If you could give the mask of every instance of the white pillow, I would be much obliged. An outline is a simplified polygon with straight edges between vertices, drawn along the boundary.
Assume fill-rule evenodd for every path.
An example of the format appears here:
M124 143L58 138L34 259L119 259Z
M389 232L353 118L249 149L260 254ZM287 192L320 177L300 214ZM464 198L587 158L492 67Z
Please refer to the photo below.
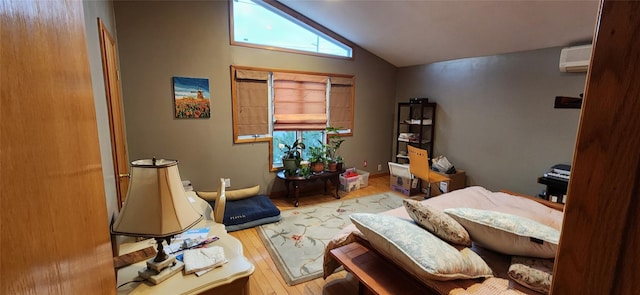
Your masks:
M459 250L418 226L413 222L396 217L378 214L357 213L350 215L352 221L370 243L372 247L402 268L428 284L428 280L437 280L442 281L458 279L485 278L492 276L492 271L482 258L468 248Z
M492 211L468 208L450 208L443 211L458 221L470 234L472 241L484 247L504 254L535 257L542 258L554 258L556 253L560 235L560 231L530 219L515 215Z

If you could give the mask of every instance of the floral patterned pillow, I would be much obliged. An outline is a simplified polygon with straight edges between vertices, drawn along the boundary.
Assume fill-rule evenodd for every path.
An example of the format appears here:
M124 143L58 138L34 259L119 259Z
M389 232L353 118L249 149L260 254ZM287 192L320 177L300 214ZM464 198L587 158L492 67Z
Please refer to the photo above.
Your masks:
M509 267L508 276L518 283L530 289L546 294L548 294L551 286L553 267L554 261L550 259L539 259L526 257L512 256L511 266Z
M393 216L364 213L357 213L350 215L352 221L370 243L372 247L404 269L429 284L428 280L447 280L492 277L492 271L482 258L468 248L459 250L410 221Z
M468 208L450 208L443 211L458 221L470 234L472 241L484 247L504 254L526 256L542 258L554 258L559 240L560 232L555 229L530 219L515 215L492 211Z
M446 241L456 244L467 246L471 246L471 240L468 233L462 225L439 209L433 207L420 201L404 199L403 204L410 217L419 225L435 235Z

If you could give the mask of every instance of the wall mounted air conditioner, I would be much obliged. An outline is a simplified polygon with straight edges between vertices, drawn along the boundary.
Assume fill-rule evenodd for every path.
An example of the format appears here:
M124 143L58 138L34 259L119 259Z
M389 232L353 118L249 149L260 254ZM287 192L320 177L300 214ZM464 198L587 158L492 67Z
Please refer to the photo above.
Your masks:
M576 46L563 48L560 55L559 67L560 71L565 72L585 72L587 71L590 60L592 48L592 45L584 45L580 46Z

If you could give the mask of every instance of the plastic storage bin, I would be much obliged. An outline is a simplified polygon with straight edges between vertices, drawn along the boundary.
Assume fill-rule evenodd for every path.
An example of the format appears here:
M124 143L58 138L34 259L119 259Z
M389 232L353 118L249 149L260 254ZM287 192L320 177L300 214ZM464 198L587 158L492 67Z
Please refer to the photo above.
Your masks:
M339 176L340 182L340 189L343 191L348 192L356 190L368 186L368 180L370 173L362 170L357 170L354 168L348 168L345 172ZM358 175L351 177L346 177L345 174L350 171L355 171Z

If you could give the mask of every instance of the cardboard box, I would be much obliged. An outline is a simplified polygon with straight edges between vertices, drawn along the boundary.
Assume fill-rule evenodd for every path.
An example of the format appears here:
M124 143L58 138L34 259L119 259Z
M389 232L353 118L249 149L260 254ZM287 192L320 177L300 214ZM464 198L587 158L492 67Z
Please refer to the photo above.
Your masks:
M398 192L407 196L412 196L420 193L419 188L419 180L415 178L411 179L392 175L390 177L390 182L391 190Z
M412 196L420 193L420 180L413 177L413 176L410 172L408 164L401 164L390 162L388 162L391 182L391 189L408 196ZM436 196L451 191L466 187L466 173L462 170L457 170L456 174L447 174L431 171L432 173L436 173L448 177L449 181L436 181L431 183L431 196ZM427 189L427 184L422 184L422 193L426 193Z
M419 180L415 178L410 174L408 165L401 164L389 162L390 178L390 186L392 191L398 192L407 196L412 196L420 193L419 188Z
M448 192L466 187L466 176L465 171L461 170L457 170L455 174L446 174L438 172L432 171L432 173L437 173L447 177L451 180L444 182L435 182L431 184L431 196L436 196ZM424 188L422 192L427 192Z

